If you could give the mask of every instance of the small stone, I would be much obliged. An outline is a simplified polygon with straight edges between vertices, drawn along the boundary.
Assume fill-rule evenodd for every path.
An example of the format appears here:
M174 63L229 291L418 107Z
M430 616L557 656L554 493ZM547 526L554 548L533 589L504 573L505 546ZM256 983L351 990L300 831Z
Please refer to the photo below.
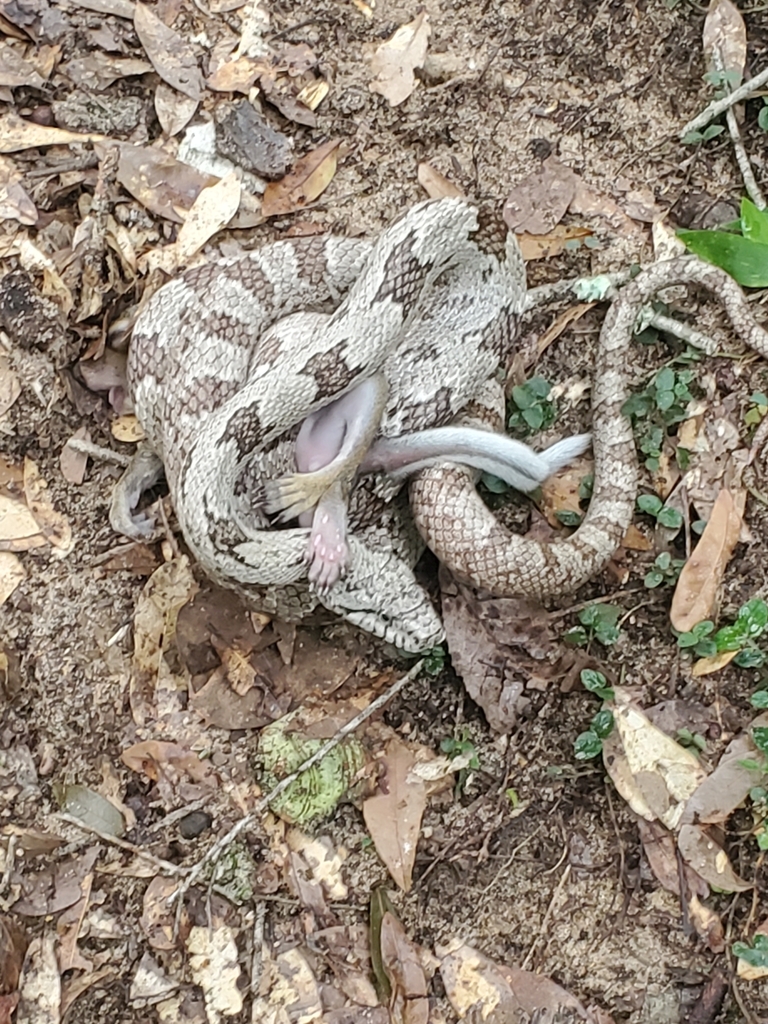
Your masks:
M193 839L197 837L210 827L212 823L212 816L206 812L199 810L191 812L181 819L179 823L179 831L183 839Z
M216 118L216 132L217 148L220 154L227 157L239 166L269 180L276 180L284 176L292 157L292 147L289 139L270 126L259 111L246 99L224 109L218 108Z

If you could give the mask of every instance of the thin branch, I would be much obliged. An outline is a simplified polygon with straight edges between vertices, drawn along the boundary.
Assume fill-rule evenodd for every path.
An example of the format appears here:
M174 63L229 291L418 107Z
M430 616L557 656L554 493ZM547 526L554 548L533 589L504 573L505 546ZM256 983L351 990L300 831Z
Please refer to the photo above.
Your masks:
M225 835L218 839L196 864L191 867L184 880L169 898L170 903L182 897L191 886L196 882L209 864L218 860L222 853L238 836L255 822L274 800L293 784L299 777L320 761L348 735L355 731L359 726L393 698L402 689L419 674L425 662L421 658L408 673L394 683L365 709L344 725L321 747L301 764L296 770L276 784L271 791L261 798L251 812L235 824Z
M678 135L681 139L690 132L700 130L721 114L759 89L768 82L768 69L765 70L745 83L728 95L709 104L707 108L685 125Z

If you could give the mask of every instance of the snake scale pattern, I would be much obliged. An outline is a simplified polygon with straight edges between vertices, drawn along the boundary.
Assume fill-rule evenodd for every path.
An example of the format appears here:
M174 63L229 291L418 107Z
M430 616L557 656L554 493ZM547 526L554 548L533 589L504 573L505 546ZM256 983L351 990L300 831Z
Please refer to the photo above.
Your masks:
M691 258L653 265L626 287L610 309L602 331L593 387L594 491L583 525L569 539L545 545L512 535L496 521L475 492L476 473L449 446L412 477L409 494L400 477L374 471L414 433L463 421L486 433L500 428L504 397L494 375L511 354L526 298L525 269L514 235L508 234L502 259L476 242L477 210L465 200L445 199L415 205L372 243L330 235L278 241L241 256L221 259L190 269L159 289L144 307L134 329L128 368L129 388L151 452L141 452L116 489L112 512L114 528L135 537L148 536L153 525L134 512L142 489L164 469L184 539L204 571L216 581L240 591L253 606L295 622L320 605L407 651L424 651L443 639L442 623L411 571L426 542L457 576L497 594L543 596L571 592L601 569L619 545L634 510L637 473L631 429L620 410L625 398L628 345L640 308L663 287L691 281L718 294L738 335L750 346L768 355L768 336L753 322L740 289L722 272ZM296 439L305 420L376 375L384 377L388 390L377 439L349 495L348 571L327 590L307 579L308 526L277 529L262 500L267 484L294 472Z

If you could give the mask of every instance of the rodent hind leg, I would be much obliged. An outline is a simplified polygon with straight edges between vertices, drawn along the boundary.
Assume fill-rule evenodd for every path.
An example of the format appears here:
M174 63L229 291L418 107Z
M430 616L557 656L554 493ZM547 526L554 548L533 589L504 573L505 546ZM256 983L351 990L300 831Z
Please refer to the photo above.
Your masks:
M111 526L116 532L136 540L153 540L161 534L152 516L145 512L136 511L142 494L156 484L163 474L163 464L160 458L146 445L138 449L123 475L114 487L109 515Z
M388 394L387 382L382 375L373 375L344 395L308 416L302 424L295 445L295 456L298 473L266 483L267 511L273 513L280 511L280 520L285 521L298 516L301 525L312 526L308 547L309 579L322 594L332 587L343 573L348 558L347 535L347 498L360 462L378 432L382 413Z

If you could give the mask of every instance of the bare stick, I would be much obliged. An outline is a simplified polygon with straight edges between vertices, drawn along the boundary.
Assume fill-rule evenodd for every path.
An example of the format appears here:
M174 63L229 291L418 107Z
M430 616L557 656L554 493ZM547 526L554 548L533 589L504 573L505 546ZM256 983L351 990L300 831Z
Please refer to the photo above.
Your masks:
M732 107L726 111L726 120L738 165L747 191L754 204L761 210L766 208L766 201L756 181L749 158L742 140L736 116ZM724 72L724 63L722 54L716 46L712 52L712 59L715 69L720 73Z
M84 454L97 461L110 462L123 467L127 467L131 460L130 456L115 451L95 444L84 439L74 438L70 438L65 446L79 453Z
M765 70L745 83L728 95L709 104L707 108L685 125L678 136L682 139L688 133L702 128L715 118L763 86L768 80L768 69Z
M225 835L218 839L196 864L192 866L184 880L169 897L170 904L181 897L198 879L208 864L216 861L224 850L246 829L255 822L273 801L289 787L304 773L320 761L348 735L355 731L362 723L387 703L406 685L418 675L425 662L421 658L408 673L394 683L365 709L339 729L327 742L308 758L292 773L283 779L268 793L258 801L253 811L236 823Z

